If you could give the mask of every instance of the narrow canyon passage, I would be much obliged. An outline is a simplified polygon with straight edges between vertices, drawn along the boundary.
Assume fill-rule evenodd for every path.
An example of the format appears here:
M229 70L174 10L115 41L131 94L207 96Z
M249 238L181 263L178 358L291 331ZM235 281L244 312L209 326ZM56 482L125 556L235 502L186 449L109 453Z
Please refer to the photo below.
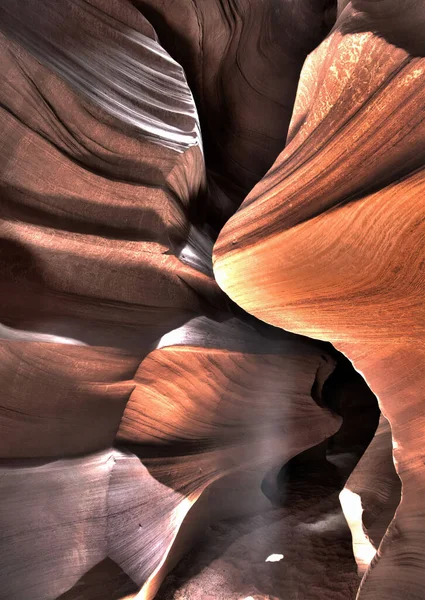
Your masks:
M424 51L422 37L425 13L419 2L391 0L60 0L0 0L0 600L340 600L423 600L425 519L421 501L425 480L423 453L423 287Z

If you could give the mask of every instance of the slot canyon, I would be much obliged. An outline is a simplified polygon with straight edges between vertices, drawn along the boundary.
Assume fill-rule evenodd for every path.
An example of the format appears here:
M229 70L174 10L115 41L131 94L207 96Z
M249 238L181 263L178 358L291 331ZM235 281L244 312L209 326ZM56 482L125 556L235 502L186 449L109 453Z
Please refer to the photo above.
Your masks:
M425 600L425 401L420 400L425 383L425 36L425 4L419 0L0 0L0 600Z

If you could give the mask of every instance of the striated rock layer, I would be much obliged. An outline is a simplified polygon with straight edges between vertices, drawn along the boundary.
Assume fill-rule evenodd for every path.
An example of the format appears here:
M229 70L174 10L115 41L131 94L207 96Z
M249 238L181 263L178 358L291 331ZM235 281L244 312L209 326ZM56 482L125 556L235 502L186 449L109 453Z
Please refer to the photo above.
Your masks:
M422 503L425 483L425 468L421 453L425 432L425 406L422 400L425 322L422 299L424 290L424 249L425 127L423 117L425 97L425 66L420 30L425 16L421 3L381 2L356 1L341 4L337 23L326 40L311 54L304 65L286 147L264 179L253 189L236 215L225 226L215 247L215 275L221 287L244 309L267 322L304 335L329 340L350 359L378 397L383 414L391 425L394 463L402 484L402 500L378 550L375 561L363 580L358 597L362 600L421 600L424 596L425 556L423 550L425 523Z

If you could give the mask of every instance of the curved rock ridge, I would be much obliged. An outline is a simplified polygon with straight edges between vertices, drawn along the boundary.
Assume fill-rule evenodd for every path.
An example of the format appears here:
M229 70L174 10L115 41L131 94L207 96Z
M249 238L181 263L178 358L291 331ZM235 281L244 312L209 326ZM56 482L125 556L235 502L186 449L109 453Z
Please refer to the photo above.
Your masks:
M2 569L2 597L43 599L52 598L71 598L82 592L84 597L89 597L84 579L90 580L89 574L96 570L116 568L118 589L122 594L136 591L143 581L157 565L158 541L166 546L171 542L190 505L190 501L162 484L142 463L136 455L113 449L80 458L53 460L24 460L0 464L2 494L4 499L1 513L2 531L0 550ZM158 504L164 510L158 511Z
M212 279L197 268L186 267L179 259L180 250L192 239L189 215L199 212L200 195L205 184L205 166L201 148L194 138L194 144L183 152L155 142L149 132L133 129L119 112L114 114L76 88L44 58L39 63L29 50L27 43L17 44L18 33L24 31L42 38L43 48L73 46L73 53L86 44L97 44L97 39L88 36L87 31L94 28L101 43L113 49L118 43L125 47L128 69L135 60L139 69L160 68L172 87L177 70L187 98L192 98L181 70L172 59L163 59L164 50L145 49L127 41L129 33L146 36L159 47L151 26L129 3L64 3L60 10L47 11L51 4L42 1L35 16L33 3L23 3L19 8L9 2L2 5L4 34L0 38L3 61L1 122L4 135L2 143L1 269L2 273L1 320L8 330L2 330L2 335L10 336L12 329L40 334L68 338L85 345L120 347L145 353L154 347L160 337L199 313L223 309L226 305ZM171 93L166 109L146 102L143 109L166 125L180 125L188 131L196 128L197 118L193 99L187 116L176 113ZM46 26L36 27L44 14ZM79 77L78 64L71 73ZM89 79L95 89L99 82ZM52 51L52 58L62 55ZM137 83L134 94L140 91Z
M369 193L383 188L422 167L425 159L421 142L423 134L422 112L416 108L423 103L423 59L409 55L402 49L391 46L380 36L368 32L358 33L348 32L350 11L346 8L330 35L308 58L303 68L288 137L288 144L268 173L251 192L236 215L226 224L215 252L217 258L231 242L235 252L257 242L260 237L264 240L322 214L341 204L359 199ZM247 213L255 210L257 221L250 219ZM362 161L369 165L368 169L357 169ZM256 208L248 209L254 202Z
M417 3L403 5L407 15L399 22L396 17L402 4L396 2L348 2L328 38L309 56L303 69L286 147L264 179L253 189L240 209L223 228L215 247L214 273L222 289L245 310L273 325L304 335L330 341L350 359L378 397L382 412L391 425L395 466L402 483L402 500L362 583L357 597L362 600L423 599L425 558L423 548L425 525L421 499L424 493L425 471L420 448L424 442L425 411L422 399L424 318L422 297L424 289L423 264L425 160L425 133L423 115L425 99L425 65L423 57L409 54L409 45L404 44L406 23L413 23L422 10ZM362 20L363 25L374 22L364 31L357 31L359 9L369 18Z
M1 9L1 31L27 50L38 60L70 84L80 96L85 97L122 122L140 131L141 135L156 143L179 152L200 144L200 131L196 109L181 66L172 59L158 42L154 32L144 18L131 14L131 26L117 19L105 1L91 2L84 0L63 2L59 11L54 0L40 0L36 15L30 0L26 0L18 5L11 1L3 1ZM81 26L78 30L69 26L73 19L78 19ZM108 9L112 14L104 16ZM130 4L126 11L130 14Z

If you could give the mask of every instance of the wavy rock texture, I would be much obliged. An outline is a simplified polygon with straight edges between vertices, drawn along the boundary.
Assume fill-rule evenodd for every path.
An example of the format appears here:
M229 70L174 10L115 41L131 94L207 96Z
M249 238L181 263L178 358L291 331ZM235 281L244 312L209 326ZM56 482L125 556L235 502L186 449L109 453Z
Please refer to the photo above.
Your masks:
M0 336L1 418L0 597L9 600L153 598L166 572L214 516L232 515L239 506L247 513L265 504L262 481L268 472L271 489L281 466L295 455L326 440L338 430L342 419L325 405L322 389L335 364L324 344L275 330L241 314L220 291L212 276L211 256L214 234L203 216L207 177L196 107L181 66L162 48L151 25L129 1L117 0L14 2L6 0L0 4L1 102L0 178L2 193L0 212L1 255ZM249 172L251 140L257 157L264 140L267 157L254 176L261 176L286 133L297 70L322 28L322 11L307 46L298 51L286 91L277 99L278 77L263 102L264 115L272 105L285 106L275 139L271 120L265 119L255 136L242 135L244 149L235 150L235 160L246 153ZM248 25L238 20L222 29L249 54ZM272 74L285 66L285 40L274 65L274 50L269 59ZM276 3L265 17L275 37ZM232 131L246 131L250 110ZM231 140L217 160L234 155ZM248 16L262 32L252 3ZM225 493L228 505L214 506ZM215 73L224 68L218 58ZM228 72L222 85L234 77Z
M423 271L425 131L423 117L425 94L425 67L418 28L425 17L421 3L359 2L347 3L330 35L304 64L286 147L264 179L254 189L235 216L225 226L215 247L215 274L220 285L241 307L267 322L304 335L329 340L353 362L378 397L382 411L391 425L396 469L402 483L402 500L377 552L377 558L363 580L358 597L363 600L403 599L416 600L423 599L425 558L423 548L425 525L422 503L425 478L421 447L424 442L425 411L422 399L424 354Z

